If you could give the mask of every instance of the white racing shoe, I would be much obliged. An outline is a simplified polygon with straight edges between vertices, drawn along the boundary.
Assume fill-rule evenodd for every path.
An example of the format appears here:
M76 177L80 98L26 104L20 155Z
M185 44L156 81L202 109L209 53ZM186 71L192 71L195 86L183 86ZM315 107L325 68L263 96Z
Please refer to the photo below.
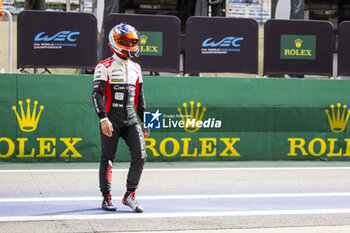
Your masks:
M143 208L139 205L135 198L135 192L126 192L123 198L122 203L125 205L130 207L133 211L137 213L141 213L143 212Z
M112 200L111 194L106 194L108 195L104 195L103 194L104 198L102 202L102 207L104 210L111 211L116 211L116 208Z

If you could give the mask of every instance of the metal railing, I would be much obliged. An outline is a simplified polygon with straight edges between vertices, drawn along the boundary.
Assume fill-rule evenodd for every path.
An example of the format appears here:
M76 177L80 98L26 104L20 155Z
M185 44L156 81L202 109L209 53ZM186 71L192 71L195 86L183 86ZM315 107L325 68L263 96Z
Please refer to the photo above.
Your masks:
M11 73L12 73L12 16L10 12L2 8L0 8L0 12L7 14L9 22L9 40L8 57L8 72Z

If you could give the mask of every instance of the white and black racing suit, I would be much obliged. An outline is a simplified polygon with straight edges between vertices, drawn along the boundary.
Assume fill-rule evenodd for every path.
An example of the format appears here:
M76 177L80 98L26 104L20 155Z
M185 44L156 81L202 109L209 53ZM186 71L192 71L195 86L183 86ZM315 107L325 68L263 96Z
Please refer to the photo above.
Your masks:
M139 183L143 168L146 156L145 143L142 130L137 118L137 114L143 123L143 114L145 110L145 102L142 83L143 83L141 69L139 65L129 59L121 58L115 54L111 57L102 61L96 66L94 74L93 89L92 99L97 114L101 121L107 117L113 126L113 136L109 137L100 132L101 138L101 155L99 175L100 189L103 194L109 194L111 190L111 169L116 156L118 140L121 136L128 146L131 154L131 162L127 179L127 191L135 191Z

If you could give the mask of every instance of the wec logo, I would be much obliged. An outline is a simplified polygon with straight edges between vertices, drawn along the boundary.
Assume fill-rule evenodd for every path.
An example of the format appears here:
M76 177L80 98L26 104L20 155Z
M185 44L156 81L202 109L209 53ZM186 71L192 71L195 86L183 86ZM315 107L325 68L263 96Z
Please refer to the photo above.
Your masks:
M36 35L34 39L35 42L39 42L42 41L46 42L55 41L63 42L64 41L75 42L76 40L77 39L72 37L80 34L80 32L62 31L61 31L52 36L44 35L47 33L45 32L41 32Z
M232 46L234 47L238 47L241 45L237 42L244 40L244 38L242 37L226 37L224 38L218 42L216 42L212 39L214 38L208 38L203 41L202 46L203 47L228 47Z

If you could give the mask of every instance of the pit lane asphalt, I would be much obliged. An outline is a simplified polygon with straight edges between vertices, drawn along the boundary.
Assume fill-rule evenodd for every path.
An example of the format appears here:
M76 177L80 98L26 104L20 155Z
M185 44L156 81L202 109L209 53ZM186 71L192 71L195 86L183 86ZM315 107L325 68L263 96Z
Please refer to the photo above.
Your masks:
M101 198L98 188L98 163L57 163L35 164L0 163L0 178L1 182L0 199L0 232L101 232L164 231L187 231L205 230L205 232L224 232L228 229L232 232L297 232L332 232L329 228L348 232L350 224L350 162L330 162L321 161L317 162L201 162L147 163L136 198L146 211L141 214L131 213L129 209L121 204L121 198L124 192L128 163L114 163L112 191L114 201L118 208L118 212L106 212L100 209Z

